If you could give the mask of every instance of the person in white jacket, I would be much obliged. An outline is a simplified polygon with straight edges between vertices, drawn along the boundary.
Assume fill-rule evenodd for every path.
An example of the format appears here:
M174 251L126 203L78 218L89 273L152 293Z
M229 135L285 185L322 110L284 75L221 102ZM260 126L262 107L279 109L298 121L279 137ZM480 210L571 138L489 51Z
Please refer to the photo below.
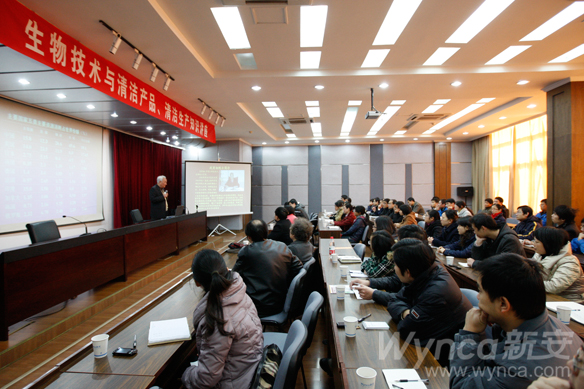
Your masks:
M567 299L577 302L584 302L584 273L578 259L572 253L569 237L565 230L552 227L543 227L535 230L534 235L535 252L533 259L540 263L544 270L544 283L546 292L559 295Z

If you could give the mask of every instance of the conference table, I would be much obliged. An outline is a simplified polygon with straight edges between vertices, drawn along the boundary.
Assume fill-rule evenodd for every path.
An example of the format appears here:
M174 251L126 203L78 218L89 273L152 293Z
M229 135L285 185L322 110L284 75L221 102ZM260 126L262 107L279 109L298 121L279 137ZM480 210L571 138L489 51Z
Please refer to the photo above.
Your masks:
M391 318L385 307L370 300L358 300L354 294L346 294L344 300L338 300L337 295L330 292L330 285L348 285L351 280L349 276L342 278L340 271L341 263L333 264L329 256L328 250L330 240L320 238L319 247L320 259L326 291L325 308L326 327L333 365L335 388L358 388L356 370L360 367L371 367L377 371L376 388L388 388L381 369L416 369L421 378L426 378L430 380L429 388L449 388L449 375L446 369L441 367L432 354L421 348L407 343L400 339L396 323L390 320ZM372 322L385 322L389 324L389 331L365 330L359 324L355 338L346 337L344 329L337 328L336 321L343 321L344 316L354 316L359 318L371 314L366 320ZM344 239L335 239L335 246L337 255L356 255L348 240ZM360 264L348 264L349 270L360 270ZM433 371L441 374L428 374Z
M207 218L206 211L138 224L83 236L71 237L9 249L0 253L0 336L0 341L8 340L8 327L53 306L113 280L125 281L129 273L149 263L171 254L198 241L207 239Z
M319 213L318 224L319 235L320 239L328 239L332 237L338 239L341 237L342 231L340 228L330 224L331 219L323 216L323 213Z

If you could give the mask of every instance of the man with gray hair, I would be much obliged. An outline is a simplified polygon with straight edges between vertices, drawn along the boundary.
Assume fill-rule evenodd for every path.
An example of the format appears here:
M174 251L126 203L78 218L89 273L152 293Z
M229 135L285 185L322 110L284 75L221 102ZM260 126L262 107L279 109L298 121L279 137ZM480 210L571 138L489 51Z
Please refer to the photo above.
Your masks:
M164 190L167 184L167 178L162 175L157 177L157 184L153 186L150 190L149 195L151 203L151 207L150 216L151 220L156 220L163 219L167 216L168 212L168 204L167 199L168 195L168 191Z

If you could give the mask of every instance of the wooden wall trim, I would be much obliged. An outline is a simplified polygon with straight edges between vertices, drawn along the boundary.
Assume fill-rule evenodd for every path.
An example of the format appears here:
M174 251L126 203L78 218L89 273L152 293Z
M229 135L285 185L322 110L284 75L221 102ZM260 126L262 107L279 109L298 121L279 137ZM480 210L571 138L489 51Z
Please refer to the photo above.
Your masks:
M584 216L584 197L582 193L584 186L584 155L581 150L584 150L584 82L571 82L571 136L572 143L571 164L571 193L572 207L578 210L576 223L579 227L581 221Z
M434 194L442 199L451 197L451 143L439 142L434 143Z

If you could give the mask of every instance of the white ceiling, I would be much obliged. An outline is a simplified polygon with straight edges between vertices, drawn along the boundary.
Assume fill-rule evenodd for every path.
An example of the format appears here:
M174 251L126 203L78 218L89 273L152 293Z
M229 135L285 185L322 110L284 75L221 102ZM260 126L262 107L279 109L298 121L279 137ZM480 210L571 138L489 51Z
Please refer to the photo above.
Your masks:
M261 101L275 101L286 117L308 117L304 100L319 100L321 117L313 120L322 123L321 145L344 142L339 136L348 100L363 100L349 137L352 142L398 141L427 140L468 140L543 113L546 109L544 87L563 79L584 80L584 55L564 64L548 64L550 60L584 43L584 17L578 18L542 41L520 42L521 38L574 2L566 0L517 0L467 44L445 44L446 39L482 4L484 0L424 0L395 44L386 46L372 46L373 41L392 2L387 0L313 0L314 5L329 5L323 48L300 49L300 10L298 6L258 8L240 6L240 12L251 46L249 50L229 50L210 9L222 5L221 0L86 0L73 2L69 0L20 0L28 7L94 51L149 83L150 68L145 60L137 72L131 68L134 52L124 43L114 57L108 52L113 35L99 23L100 18L114 28L175 78L166 94L195 113L201 111L201 98L227 119L224 128L216 127L217 139L240 138L252 144L282 145L287 138L277 119L271 118ZM49 69L16 53L0 47L0 94L44 106L82 118L161 140L160 130L174 131L183 138L192 136L147 116L54 71L27 73L31 71ZM424 138L420 135L432 125L428 122L418 122L401 138L390 137L405 125L412 114L419 114L437 99L452 99L436 113L454 114L482 98L496 98L480 108ZM375 87L375 106L382 112L394 99L407 101L373 139L364 137L375 122L364 118L370 107L370 87ZM502 66L483 65L510 45L529 44L533 46ZM443 66L427 67L422 65L438 47L461 47ZM391 50L380 68L364 69L360 67L369 49L384 49ZM300 51L322 51L319 70L300 70ZM291 126L297 137L291 144L306 144L315 142L309 125ZM253 53L258 70L240 70L234 57L235 53ZM284 15L288 23L254 24L254 15L261 18ZM53 88L67 88L67 102L57 101ZM85 101L98 102L93 112L87 112ZM23 87L16 80L24 75L32 82ZM28 89L46 89L41 93L22 93ZM120 116L114 120L109 115L114 108ZM152 133L145 130L147 123L156 126ZM528 85L516 85L519 79L529 80ZM450 85L455 79L463 83L456 88ZM253 84L263 87L257 92L250 89ZM386 90L377 86L383 82L390 84ZM324 90L313 89L316 84L324 85ZM161 76L155 85L162 90ZM126 124L133 119L137 125Z

